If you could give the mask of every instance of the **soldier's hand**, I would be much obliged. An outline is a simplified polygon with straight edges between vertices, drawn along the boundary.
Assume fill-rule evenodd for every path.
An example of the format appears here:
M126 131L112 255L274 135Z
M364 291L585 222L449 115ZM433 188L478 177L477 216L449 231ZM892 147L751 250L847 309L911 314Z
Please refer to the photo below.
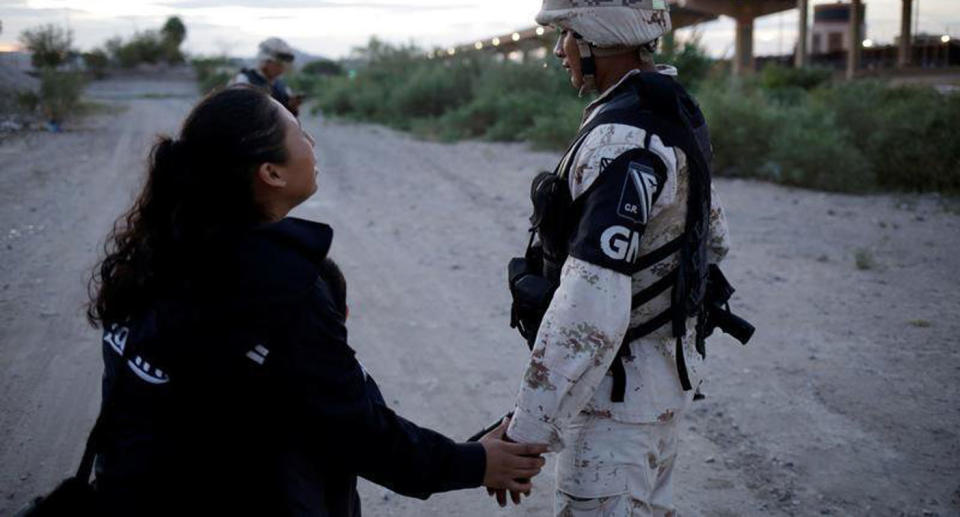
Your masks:
M483 485L493 490L510 490L512 498L519 505L520 493L528 493L532 487L530 479L538 474L546 461L540 455L547 452L547 444L526 444L510 443L502 439L510 419L505 418L498 427L479 440L486 452L486 469L483 481ZM506 504L506 492L497 495L501 506Z

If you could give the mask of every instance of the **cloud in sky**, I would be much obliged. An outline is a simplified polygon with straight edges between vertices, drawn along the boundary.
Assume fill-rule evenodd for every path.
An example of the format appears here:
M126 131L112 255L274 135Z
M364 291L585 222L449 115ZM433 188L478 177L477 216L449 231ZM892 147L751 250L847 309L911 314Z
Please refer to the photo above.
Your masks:
M73 27L78 47L86 49L99 45L111 36L129 36L135 31L159 27L167 16L180 15L188 26L187 51L200 54L227 53L241 56L254 54L258 42L266 37L280 36L307 52L334 57L346 55L352 47L363 45L372 35L394 43L413 41L424 47L445 46L468 42L530 26L540 5L540 0L359 0L279 0L270 2L255 0L103 0L80 3L73 0L0 0L0 16L4 25L0 43L14 43L23 29L42 23L64 24ZM797 11L792 10L758 19L755 26L755 48L757 55L791 52L796 37ZM920 0L919 30L939 34L947 31L960 38L960 0ZM880 42L891 42L899 30L900 0L865 0L867 7L867 37ZM732 55L734 23L727 17L695 28L712 55ZM813 4L830 3L834 0L813 0Z

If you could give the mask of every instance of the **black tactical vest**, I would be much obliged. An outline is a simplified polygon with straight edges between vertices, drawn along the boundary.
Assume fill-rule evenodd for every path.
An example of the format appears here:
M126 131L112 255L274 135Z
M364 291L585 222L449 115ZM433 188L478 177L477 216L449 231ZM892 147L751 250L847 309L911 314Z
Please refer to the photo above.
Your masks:
M653 72L636 74L624 81L581 129L553 173L542 173L535 178L531 191L534 213L531 219L533 235L525 258L511 262L509 274L514 300L513 326L518 327L531 346L543 314L559 282L560 269L567 257L566 243L580 215L577 202L572 202L567 180L579 149L590 132L600 125L617 123L644 129L647 135L646 148L652 135L657 135L666 147L679 147L687 155L689 174L685 231L679 237L639 259L640 269L648 268L674 253L680 253L679 264L674 271L632 297L632 310L641 306L667 290L672 289L671 305L666 311L627 331L611 369L614 376L612 401L623 402L625 387L625 373L622 360L629 352L629 343L647 335L670 323L676 342L676 356L679 376L684 390L692 390L686 366L682 343L688 317L698 317L696 349L703 356L705 334L702 329L705 318L703 308L708 276L707 247L709 228L711 169L711 150L707 125L698 105L672 77ZM518 295L522 298L535 290L538 294L524 302L527 307L518 307ZM531 311L530 305L544 304ZM537 275L545 281L537 284Z
M289 110L296 115L297 113L290 104L290 97L287 92L286 86L282 79L277 79L271 84L259 71L246 68L240 71L248 80L250 84L259 88L270 94L276 100Z

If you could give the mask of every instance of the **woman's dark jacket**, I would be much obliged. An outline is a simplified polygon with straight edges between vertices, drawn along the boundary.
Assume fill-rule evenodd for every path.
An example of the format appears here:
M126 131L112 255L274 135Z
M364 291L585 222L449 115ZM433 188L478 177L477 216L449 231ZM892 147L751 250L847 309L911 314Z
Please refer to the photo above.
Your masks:
M127 325L107 325L104 340L104 400L113 407L105 446L97 461L96 483L110 512L120 515L204 513L210 515L360 515L355 476L360 475L403 495L425 498L432 493L480 486L485 468L485 453L479 444L457 444L442 435L409 422L388 409L373 380L366 375L348 343L343 318L317 268L331 247L332 231L327 225L289 218L197 250L188 282L174 282L144 316Z

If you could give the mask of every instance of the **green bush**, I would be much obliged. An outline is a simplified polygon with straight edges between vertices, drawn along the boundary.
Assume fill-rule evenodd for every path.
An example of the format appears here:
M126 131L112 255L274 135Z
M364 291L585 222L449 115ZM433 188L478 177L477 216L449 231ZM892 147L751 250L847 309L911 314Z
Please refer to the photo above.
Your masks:
M960 192L960 134L954 129L960 121L960 94L944 95L929 87L911 86L892 87L877 81L859 81L820 85L808 91L796 85L768 89L763 81L746 82L736 87L713 85L699 96L711 129L715 154L714 169L718 175L758 177L792 185L835 191L864 192L878 189L916 191Z
M835 191L867 191L874 183L869 164L860 150L854 145L847 131L839 125L831 112L823 106L812 106L805 97L797 106L783 104L772 98L770 92L743 86L739 88L716 87L701 94L701 102L711 130L711 138L715 153L713 167L717 175L754 177L791 185Z
M846 131L837 125L831 112L822 108L806 106L790 106L777 112L778 124L772 135L769 161L766 165L767 179L790 185L831 191L850 192L869 190L875 181L869 164L860 150L853 145Z
M73 33L71 29L60 27L52 23L24 30L18 38L31 53L31 64L36 68L55 68L66 62L72 51Z
M329 115L349 117L354 110L352 100L352 82L348 77L316 78L310 84L305 83L301 85L301 90L317 99L312 110L315 113L322 110Z
M556 67L545 67L542 61L523 63L497 60L488 55L456 60L428 60L421 58L422 52L413 47L395 47L373 40L367 47L357 52L370 61L364 66L358 68L353 76L312 78L304 74L298 75L299 86L317 99L316 108L328 114L385 124L399 129L410 130L421 137L445 140L476 138L500 141L534 140L537 146L562 146L576 129L583 103L569 85L564 73ZM561 130L569 133L561 138L558 134Z
M343 75L344 71L342 66L338 63L334 61L326 59L317 59L308 63L301 68L301 73L309 75L323 76L334 75L334 76Z
M577 132L584 107L584 103L577 99L568 99L553 105L548 112L534 116L533 123L529 128L521 133L520 137L530 142L537 149L563 149L567 147Z
M942 94L927 86L891 86L875 81L856 81L836 84L813 92L812 98L813 104L820 106L834 114L837 124L847 132L853 144L866 158L875 175L876 186L895 190L960 192L960 135L955 129L960 122L960 93Z
M715 174L757 178L803 187L846 192L865 192L881 189L960 192L960 132L954 130L960 122L960 94L943 95L928 87L893 87L876 81L831 82L831 71L769 67L752 79L729 81L693 40L657 59L678 65L681 82L696 93L711 128ZM481 56L467 58L426 60L416 47L395 47L375 40L357 53L364 63L346 76L323 77L300 73L298 85L317 100L315 107L329 114L380 123L433 139L448 140L475 138L497 141L528 141L537 148L562 149L575 134L586 99L578 99L564 71L550 60L521 63Z
M122 68L132 68L143 63L152 64L164 62L171 64L183 63L185 59L179 47L186 38L187 28L179 17L174 16L168 18L160 30L152 30L138 31L126 42L120 37L113 37L105 43L105 47L113 62Z
M673 45L664 45L663 51L657 56L656 62L675 66L678 70L678 81L686 88L692 92L698 92L701 85L708 77L714 65L714 60L707 55L705 50L700 43L700 36L696 35L692 38L683 42L679 49Z
M750 177L763 177L769 174L768 164L773 144L771 137L782 121L775 107L759 92L747 90L739 90L725 86L713 85L709 88L705 88L699 98L705 116L711 129L711 139L714 150L713 170L719 175Z
M132 68L142 63L155 64L160 62L166 55L166 50L163 38L158 31L149 30L135 33L129 42L124 43L117 38L108 42L110 51L115 62L125 68Z
M448 67L432 66L428 64L419 66L408 75L407 79L392 92L392 107L400 118L418 118L438 116L465 103L471 97L474 78L473 71L463 67Z
M109 64L109 58L104 50L98 48L89 52L83 53L82 56L86 69L97 79L103 79L106 75L106 70Z
M38 106L47 120L59 124L77 111L80 106L81 95L86 84L83 74L75 72L60 72L48 69L42 72Z
M15 92L17 105L23 112L33 114L31 113L36 113L40 106L40 96L37 92L30 90L25 90L23 91Z
M191 62L196 74L199 89L201 93L205 94L217 88L225 86L233 76L233 72L240 66L225 56L220 57L200 58L195 58Z
M902 189L913 191L941 191L960 192L960 138L956 129L960 119L960 95L943 96L931 88L902 87L891 90L888 102L879 110L882 130L876 131L869 137L867 149L871 154L879 185L883 187Z
M187 28L181 19L177 16L173 16L168 18L160 30L161 41L163 52L163 57L168 63L175 64L183 63L185 59L179 47L186 38L187 32Z
M800 88L804 90L810 90L824 84L830 80L833 74L833 70L821 68L803 68L787 67L769 63L762 71L759 79L762 86L769 90L784 88Z

